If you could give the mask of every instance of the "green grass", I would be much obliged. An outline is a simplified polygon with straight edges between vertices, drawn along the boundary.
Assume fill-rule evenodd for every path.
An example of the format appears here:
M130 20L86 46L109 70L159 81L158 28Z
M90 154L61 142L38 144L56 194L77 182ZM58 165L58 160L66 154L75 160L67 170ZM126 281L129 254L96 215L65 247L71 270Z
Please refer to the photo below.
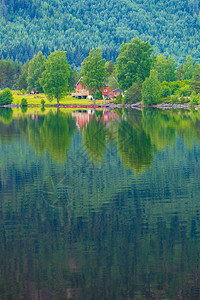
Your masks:
M44 99L45 101L45 105L56 105L57 103L56 99L51 102L49 101L45 95L46 94L39 94L35 95L27 94L20 94L20 91L13 91L13 98L14 96L13 104L21 104L21 99L24 98L27 100L28 105L40 105L41 107L41 100ZM90 105L94 102L88 99L78 99L74 98L69 95L61 100L60 101L60 105ZM102 104L103 102L103 100L96 100L96 104Z

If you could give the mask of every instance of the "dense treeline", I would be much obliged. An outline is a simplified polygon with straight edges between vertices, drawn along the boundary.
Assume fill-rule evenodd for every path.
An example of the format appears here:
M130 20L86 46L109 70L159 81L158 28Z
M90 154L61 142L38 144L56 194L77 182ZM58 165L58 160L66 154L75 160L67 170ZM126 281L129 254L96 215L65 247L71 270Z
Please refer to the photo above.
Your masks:
M200 64L190 56L176 69L175 58L171 56L166 57L162 54L153 56L154 50L148 40L146 43L137 37L133 39L128 43L123 43L121 47L120 52L116 60L116 64L112 61L107 61L102 58L102 53L100 48L90 50L89 56L84 59L81 65L81 73L72 69L67 60L66 56L67 52L59 50L53 52L46 58L41 51L30 60L23 65L17 61L7 60L0 60L0 89L9 88L15 89L17 88L38 93L44 92L49 100L56 99L59 106L59 99L63 98L67 93L75 89L76 83L81 75L83 85L89 90L94 98L102 99L102 88L107 84L113 89L118 87L122 90L120 95L116 98L115 103L136 103L142 100L144 105L150 105L164 102L177 103L189 103L193 105L200 104Z
M198 60L200 56L199 29L200 25L199 11L200 5L199 0L163 1L140 0L115 1L117 0L105 1L90 0L84 1L48 0L44 1L38 0L19 0L15 1L1 0L0 3L0 59L8 59L17 60L24 63L40 51L46 56L56 50L67 50L67 58L72 67L79 67L84 58L88 56L89 50L100 46L106 59L115 61L119 53L119 49L122 42L128 42L134 37L138 36L143 40L149 40L155 50L155 54L162 53L167 56L172 54L178 63L182 63L188 54Z

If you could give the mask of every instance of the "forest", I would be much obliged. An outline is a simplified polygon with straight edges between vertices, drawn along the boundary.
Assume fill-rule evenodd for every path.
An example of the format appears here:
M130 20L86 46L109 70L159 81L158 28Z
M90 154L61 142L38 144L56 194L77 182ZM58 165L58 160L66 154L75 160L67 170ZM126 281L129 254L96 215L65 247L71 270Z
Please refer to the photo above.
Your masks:
M200 18L199 12L200 8L199 0L173 0L169 1L165 0L122 0L118 1L114 0L107 1L87 0L82 1L62 0L0 0L0 59L6 59L17 60L23 63L31 59L40 51L46 56L59 49L67 51L67 59L72 68L79 68L85 57L87 57L91 48L101 47L104 57L107 61L111 60L115 62L119 53L120 45L124 42L130 42L132 38L139 36L144 42L148 40L154 49L154 55L163 54L167 57L171 54L175 59L178 66L186 60L187 55L191 55L194 59L198 61L200 56L200 45L199 40Z

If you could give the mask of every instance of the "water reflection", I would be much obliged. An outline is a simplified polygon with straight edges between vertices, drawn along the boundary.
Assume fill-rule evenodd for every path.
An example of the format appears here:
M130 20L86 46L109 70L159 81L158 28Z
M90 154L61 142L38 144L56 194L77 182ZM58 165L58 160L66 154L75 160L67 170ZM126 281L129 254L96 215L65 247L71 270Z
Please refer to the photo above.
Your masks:
M199 125L200 115L198 111L183 112L150 110L136 111L67 113L47 112L43 115L28 112L18 117L12 111L12 122L1 118L0 129L0 267L0 287L1 299L147 299L198 299L200 295L199 289L200 213L199 205L200 155Z
M75 122L71 115L60 112L58 118L57 113L50 112L45 116L34 118L29 117L25 120L21 120L21 128L23 128L24 133L27 138L29 142L35 149L36 153L43 154L48 151L53 158L61 162L66 160L66 152L69 147L71 142L71 138L74 133L76 128L75 126Z

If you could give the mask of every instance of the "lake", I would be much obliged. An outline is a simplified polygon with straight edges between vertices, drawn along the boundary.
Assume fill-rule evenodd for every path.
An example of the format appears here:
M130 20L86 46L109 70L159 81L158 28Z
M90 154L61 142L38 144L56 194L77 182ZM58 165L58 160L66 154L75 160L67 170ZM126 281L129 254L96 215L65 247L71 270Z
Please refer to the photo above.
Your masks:
M26 300L99 299L200 299L200 112L193 110L174 110L166 111L146 109L141 110L82 111L43 109L10 109L0 108L0 278L0 299Z

